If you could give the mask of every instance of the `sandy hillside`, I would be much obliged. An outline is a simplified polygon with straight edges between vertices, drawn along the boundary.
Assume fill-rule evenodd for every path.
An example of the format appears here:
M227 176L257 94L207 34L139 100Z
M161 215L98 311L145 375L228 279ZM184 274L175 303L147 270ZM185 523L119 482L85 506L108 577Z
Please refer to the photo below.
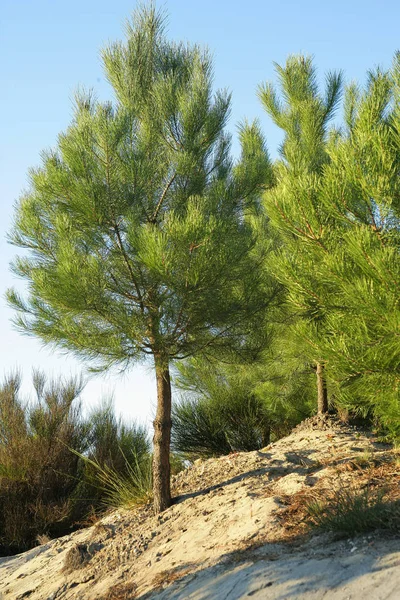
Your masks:
M305 506L313 500L329 498L336 489L385 487L394 502L400 497L400 456L373 438L346 426L327 421L317 428L314 420L299 427L289 436L262 450L196 462L193 467L179 474L172 483L176 503L161 515L154 517L150 506L133 511L115 511L94 526L48 543L18 556L0 559L0 598L10 600L53 600L57 599L94 600L151 599L210 600L310 598L355 599L371 600L400 598L400 539L393 534L378 532L349 540L334 540L330 534L309 533L304 521L307 514Z

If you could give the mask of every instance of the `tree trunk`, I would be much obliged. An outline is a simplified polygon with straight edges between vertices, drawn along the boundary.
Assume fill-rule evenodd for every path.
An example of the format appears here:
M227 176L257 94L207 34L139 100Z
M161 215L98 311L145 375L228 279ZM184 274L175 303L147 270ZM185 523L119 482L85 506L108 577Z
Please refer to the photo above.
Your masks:
M156 417L153 423L154 427L153 448L153 485L154 509L156 514L161 512L170 506L171 502L170 483L170 456L171 418L171 385L168 361L164 361L160 355L155 355L155 363L157 386L157 406Z
M325 375L324 370L324 366L322 363L318 362L316 366L317 381L318 397L318 414L324 414L328 412L328 400L327 387Z

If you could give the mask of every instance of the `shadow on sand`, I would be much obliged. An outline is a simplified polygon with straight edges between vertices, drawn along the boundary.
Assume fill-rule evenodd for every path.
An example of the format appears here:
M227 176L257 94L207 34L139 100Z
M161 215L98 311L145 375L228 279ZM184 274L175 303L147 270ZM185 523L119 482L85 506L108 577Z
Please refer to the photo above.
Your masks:
M222 556L218 564L198 570L196 573L184 574L186 565L180 565L179 570L184 575L179 578L179 573L171 572L171 585L165 571L163 588L140 596L135 600L237 600L247 598L255 600L285 600L331 598L337 600L347 598L361 598L371 600L382 598L394 600L398 597L400 578L398 571L400 560L400 542L396 540L381 540L371 547L360 539L353 542L333 542L321 545L313 551L309 544L302 548L299 544L301 540L285 550L283 544L269 544L259 547L228 553Z

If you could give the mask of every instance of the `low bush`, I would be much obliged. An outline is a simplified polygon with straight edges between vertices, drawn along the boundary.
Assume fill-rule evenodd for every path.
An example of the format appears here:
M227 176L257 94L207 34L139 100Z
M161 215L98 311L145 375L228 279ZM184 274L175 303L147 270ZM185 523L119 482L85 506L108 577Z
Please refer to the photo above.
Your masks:
M117 508L118 507L131 508L137 505L145 503L151 500L152 496L152 457L150 453L139 457L133 451L127 456L123 455L125 462L120 469L110 466L106 463L102 464L97 461L85 456L81 455L86 471L90 471L89 485L92 485L96 490L101 501L105 506ZM83 481L84 485L88 481L87 476Z
M72 497L77 485L76 477L79 471L79 458L69 451L69 446L82 453L88 449L88 427L82 418L78 399L83 383L79 380L48 382L42 374L35 372L33 380L37 399L30 403L23 403L20 393L21 377L17 374L7 377L0 388L0 540L2 553L17 552L33 545L37 536L45 534L52 536L61 534L71 522L73 507Z
M121 419L116 417L112 404L108 402L103 404L91 412L88 417L90 445L85 454L77 453L82 462L81 482L79 486L79 494L81 498L90 499L93 505L114 507L132 505L148 499L151 489L151 464L150 443L147 431L144 427L134 423L126 424Z
M291 367L292 378L283 373L280 360L276 360L274 365L259 362L231 364L220 363L202 358L192 359L179 364L174 383L182 392L182 398L173 408L172 445L173 449L190 459L198 457L204 458L226 454L235 451L250 451L259 449L286 435L300 422L312 414L313 406L312 400L315 384L315 374L310 378L310 368L296 370L299 361L297 356Z
M267 445L270 439L270 421L269 416L262 402L251 394L245 399L241 396L232 394L222 398L183 399L173 407L172 448L177 452L191 459L199 457L205 458L225 454L236 451L249 451L261 448Z
M36 372L32 378L37 398L30 402L23 402L20 392L21 379L18 373L7 377L0 386L0 554L4 555L22 551L31 547L44 536L54 537L68 533L86 518L88 514L117 502L118 498L110 496L110 489L105 487L99 475L102 472L133 485L132 474L136 474L136 490L142 472L148 469L150 457L150 444L145 429L134 424L128 426L115 417L111 404L104 405L92 412L87 419L83 417L79 397L84 385L80 379L47 381L42 373Z

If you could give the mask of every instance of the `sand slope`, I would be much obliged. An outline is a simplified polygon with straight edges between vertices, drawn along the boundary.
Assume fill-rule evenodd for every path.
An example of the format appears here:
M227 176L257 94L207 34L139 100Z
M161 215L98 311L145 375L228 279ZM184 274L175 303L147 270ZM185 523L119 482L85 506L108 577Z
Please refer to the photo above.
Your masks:
M362 456L367 456L369 462L382 463L390 459L390 449L351 428L332 423L317 429L312 423L299 428L289 436L260 451L236 454L203 462L199 461L174 479L175 504L161 515L154 517L150 506L133 511L115 511L94 526L48 543L18 556L0 559L0 598L10 600L51 600L59 599L92 600L120 600L124 598L199 600L252 598L257 599L318 598L374 600L400 598L400 540L393 536L386 538L376 533L351 540L335 541L327 534L304 537L297 513L290 514L288 507L295 505L294 499L312 497L314 490L327 493L335 487L352 485L352 480L361 473Z

